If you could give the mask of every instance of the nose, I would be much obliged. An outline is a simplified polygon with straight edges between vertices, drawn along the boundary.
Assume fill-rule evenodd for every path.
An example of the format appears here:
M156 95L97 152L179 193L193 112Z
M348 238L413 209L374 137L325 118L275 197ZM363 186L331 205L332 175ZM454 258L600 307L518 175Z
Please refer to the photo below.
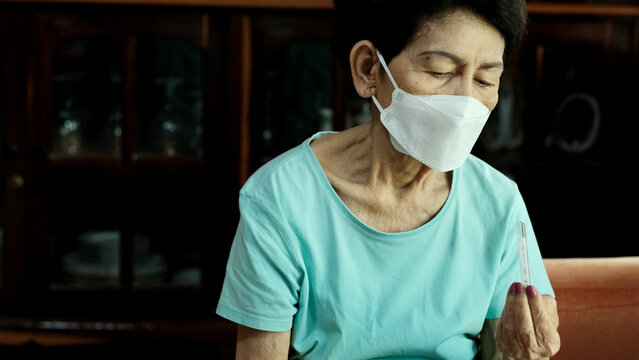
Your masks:
M468 96L474 96L474 92L473 81L472 77L461 76L456 79L456 83L454 84L453 95Z
M449 89L449 94L455 95L472 97L479 101L485 106L492 111L495 107L498 100L498 94L496 93L488 97L478 89L476 85L472 76L468 77L463 76L456 79L456 81L452 84L451 84L453 88Z

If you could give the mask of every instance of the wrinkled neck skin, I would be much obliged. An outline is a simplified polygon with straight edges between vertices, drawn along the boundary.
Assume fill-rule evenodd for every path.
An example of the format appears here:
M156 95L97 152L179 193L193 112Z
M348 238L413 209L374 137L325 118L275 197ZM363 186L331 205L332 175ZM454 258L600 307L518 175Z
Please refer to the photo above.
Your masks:
M435 180L449 179L450 173L442 173L430 168L411 157L397 151L391 143L388 132L380 120L380 112L373 107L371 121L356 127L318 139L323 141L312 145L323 166L330 178L343 180L352 185L364 186L370 190L377 191L383 189L398 194L427 188L430 181ZM349 184L336 184L344 186Z
M372 120L364 124L341 132L324 136L312 142L311 147L331 185L351 212L366 224L377 230L391 233L413 230L423 225L435 216L442 208L449 194L452 182L452 172L444 173L431 169L413 158L397 151L392 144L386 129L379 119L379 112L374 108Z

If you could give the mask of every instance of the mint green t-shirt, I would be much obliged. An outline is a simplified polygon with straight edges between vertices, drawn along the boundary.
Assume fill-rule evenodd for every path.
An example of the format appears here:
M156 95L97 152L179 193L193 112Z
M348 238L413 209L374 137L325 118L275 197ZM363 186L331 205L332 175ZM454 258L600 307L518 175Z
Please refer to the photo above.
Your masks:
M398 233L384 233L367 226L348 209L331 186L310 147L310 142L326 133L318 133L301 144L267 163L252 175L240 191L239 202L241 216L228 261L224 283L217 309L219 315L242 325L266 331L283 331L291 329L291 358L318 359L473 359L478 351L476 340L486 318L500 318L510 284L521 281L516 226L520 220L526 223L531 280L541 293L554 295L522 197L513 181L472 155L453 174L450 194L441 211L425 225L410 231Z

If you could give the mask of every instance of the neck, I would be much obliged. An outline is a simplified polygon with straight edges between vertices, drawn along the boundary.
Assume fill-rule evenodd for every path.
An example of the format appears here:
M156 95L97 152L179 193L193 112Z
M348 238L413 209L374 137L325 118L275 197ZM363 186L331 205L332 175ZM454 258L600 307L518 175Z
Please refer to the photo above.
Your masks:
M409 190L422 187L435 175L442 174L421 163L412 157L397 151L391 143L388 132L379 119L374 117L367 125L367 128L361 132L362 139L358 143L363 154L366 153L368 158L363 164L367 171L360 170L362 175L367 174L366 183L373 188L380 186L396 190Z

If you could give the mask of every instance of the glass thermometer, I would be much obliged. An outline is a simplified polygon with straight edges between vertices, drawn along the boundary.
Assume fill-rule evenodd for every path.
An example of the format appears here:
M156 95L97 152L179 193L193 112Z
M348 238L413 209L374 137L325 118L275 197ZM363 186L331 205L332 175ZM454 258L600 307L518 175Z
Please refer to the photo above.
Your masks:
M518 244L519 251L520 269L522 282L525 288L530 285L530 276L528 259L526 237L525 226L523 222L519 222L517 226Z

